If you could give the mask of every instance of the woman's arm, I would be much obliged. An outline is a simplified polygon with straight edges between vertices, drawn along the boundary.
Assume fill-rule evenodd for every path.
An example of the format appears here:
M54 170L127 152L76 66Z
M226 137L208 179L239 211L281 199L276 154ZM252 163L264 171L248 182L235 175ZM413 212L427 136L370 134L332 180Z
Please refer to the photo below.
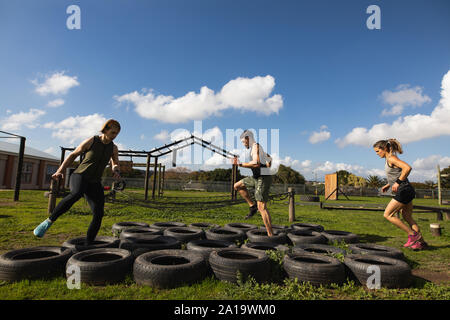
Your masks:
M82 142L63 162L58 169L52 176L52 178L57 180L61 178L64 178L64 175L66 168L70 166L78 156L90 149L92 145L94 137L91 137Z
M113 153L110 160L111 166L113 173L113 177L116 179L120 179L120 171L118 153L118 149L116 145L114 143L113 149Z

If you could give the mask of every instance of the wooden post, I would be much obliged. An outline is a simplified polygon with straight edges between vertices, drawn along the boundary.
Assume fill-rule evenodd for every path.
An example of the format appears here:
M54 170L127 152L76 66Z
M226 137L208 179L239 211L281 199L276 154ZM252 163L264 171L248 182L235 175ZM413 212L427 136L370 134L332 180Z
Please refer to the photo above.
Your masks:
M295 190L291 187L288 188L289 196L289 222L291 222L291 223L295 221Z
M436 218L438 221L442 221L443 219L443 211L438 211L436 212L437 216Z
M235 185L236 176L235 178L236 170L236 165L234 164L232 165L231 180L231 200L235 200L234 183Z
M162 165L160 164L158 164L158 197L162 196L161 195L161 179L162 179L161 177Z
M437 174L438 190L438 204L441 205L442 205L441 188L441 180L440 167L438 163L437 168Z
M53 211L56 205L56 201L59 188L59 184L60 180L56 181L53 179L51 179L50 186L50 190L48 204L48 214L50 215Z
M20 137L19 157L18 158L18 165L16 177L15 191L14 196L14 201L19 201L19 196L21 184L21 179L23 168L23 162L25 147L25 142L26 138L24 137Z
M155 197L156 181L157 170L158 162L158 157L155 157L154 168L154 172L152 188L152 199L156 198Z
M165 194L164 193L164 189L165 177L165 164L163 167L162 180L162 184L161 195Z
M148 200L148 190L149 174L150 158L150 154L147 154L146 171L145 177L144 188L145 192L144 193L144 197L145 201Z
M60 179L57 188L59 189L55 190L58 194L59 193L61 185L64 186L65 184L66 177L66 173L63 173L63 178ZM61 155L60 162L59 166L61 166L65 159L65 155L66 149L63 147L61 147Z

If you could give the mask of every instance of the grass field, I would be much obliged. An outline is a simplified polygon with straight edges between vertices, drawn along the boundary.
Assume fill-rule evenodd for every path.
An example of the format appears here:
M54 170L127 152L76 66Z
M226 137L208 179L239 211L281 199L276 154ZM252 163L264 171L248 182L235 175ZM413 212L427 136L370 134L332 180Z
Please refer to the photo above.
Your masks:
M19 299L66 299L70 300L99 299L180 299L193 300L202 299L379 299L419 299L446 300L450 299L450 232L450 220L439 221L443 228L441 237L432 237L428 225L436 221L436 213L418 213L414 215L430 248L424 251L416 252L401 247L406 241L405 234L385 220L382 212L333 210L322 210L316 205L296 205L296 222L314 223L323 225L325 229L349 231L358 234L361 242L375 243L399 248L403 251L415 277L412 287L407 289L388 289L370 290L352 281L340 286L316 287L291 280L275 283L258 284L251 281L235 284L222 282L212 277L194 285L165 290L136 285L131 275L122 284L105 286L92 286L82 285L80 290L71 290L66 287L66 278L60 277L49 280L23 281L14 283L0 282L0 300ZM85 200L81 200L52 226L43 239L36 239L31 231L47 216L47 199L43 197L43 191L21 191L21 199L18 203L13 202L13 191L0 191L0 254L15 249L44 245L61 245L64 241L75 237L84 236L91 219L89 208ZM195 222L209 222L221 225L231 222L244 222L262 225L261 217L257 214L250 220L243 219L248 210L246 204L206 210L197 210L189 205L197 202L194 197L209 197L217 194L202 192L186 192L166 191L164 195L174 197L193 197L184 199L185 205L174 208L159 209L114 203L107 203L105 207L105 215L99 235L112 235L111 228L114 223L124 221L139 221L151 224L158 221L179 221L187 224ZM279 200L269 205L273 224L289 225L287 200ZM387 203L389 198L350 197L350 202L344 198L338 202L358 204L371 203ZM423 205L436 206L438 201L429 199L418 199L413 203Z

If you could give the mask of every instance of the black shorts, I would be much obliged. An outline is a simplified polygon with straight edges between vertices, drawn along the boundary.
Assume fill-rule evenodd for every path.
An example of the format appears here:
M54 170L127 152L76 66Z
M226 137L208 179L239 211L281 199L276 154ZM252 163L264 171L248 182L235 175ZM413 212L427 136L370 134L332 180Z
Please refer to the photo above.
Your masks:
M404 181L406 182L401 183L396 193L393 198L394 199L402 203L403 204L407 204L411 202L415 197L415 190L413 186L408 182Z

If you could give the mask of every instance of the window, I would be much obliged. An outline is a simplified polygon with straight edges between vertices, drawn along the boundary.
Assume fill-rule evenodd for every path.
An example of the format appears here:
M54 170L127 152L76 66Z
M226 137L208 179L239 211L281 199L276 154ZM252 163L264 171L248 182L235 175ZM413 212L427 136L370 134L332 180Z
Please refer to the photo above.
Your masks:
M23 168L22 172L21 181L23 183L30 183L32 182L33 164L34 163L28 162L24 162L23 164Z
M57 171L58 167L59 166L51 165L47 165L46 170L45 183L50 183L51 179L51 176Z

